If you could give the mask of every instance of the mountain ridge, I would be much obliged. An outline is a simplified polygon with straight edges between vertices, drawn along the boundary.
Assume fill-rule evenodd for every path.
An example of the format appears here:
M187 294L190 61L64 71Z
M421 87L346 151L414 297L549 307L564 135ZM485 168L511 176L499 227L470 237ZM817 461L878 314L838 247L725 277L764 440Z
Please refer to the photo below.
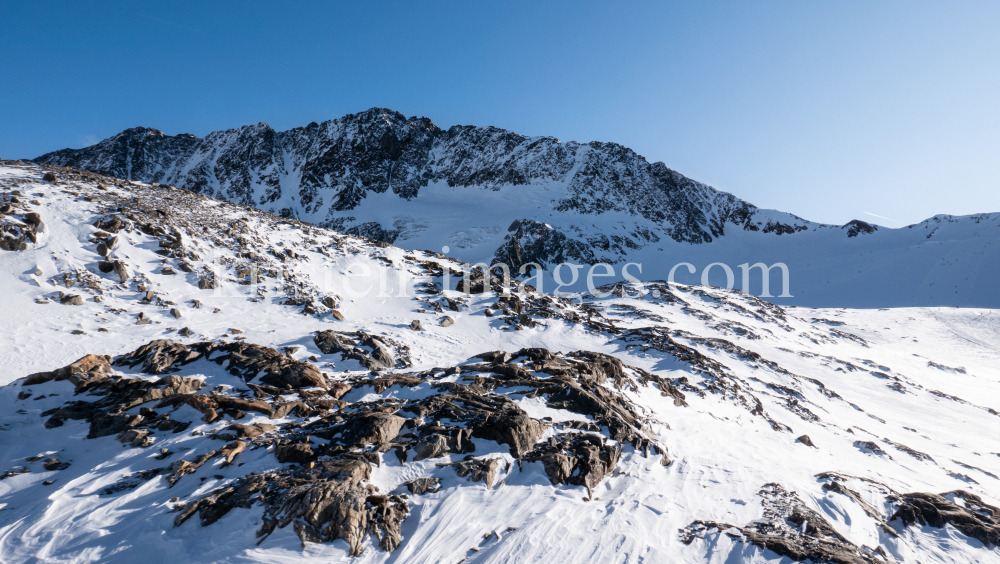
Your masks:
M736 287L778 303L822 307L881 307L936 306L1000 307L1000 297L990 290L1000 278L1000 222L1000 214L940 215L910 226L890 230L855 219L842 226L815 223L782 211L761 209L733 195L700 183L616 143L560 141L550 136L529 137L491 126L453 126L444 130L425 117L407 117L390 109L377 108L280 132L263 123L210 133L202 139L189 134L170 136L152 128L132 128L89 148L48 153L35 161L149 183L174 186L352 235L364 236L408 249L433 249L470 263L504 262L516 276L540 270L546 286L581 291L588 269L566 287L557 280L556 269L565 262L595 269L607 263L620 281L629 264L636 263L640 279L668 279L674 274L681 283ZM744 287L736 267L758 263L787 265L791 288L779 296L765 296L763 281L756 277ZM785 283L777 268L767 273L771 289Z
M36 162L82 169L132 180L168 184L326 226L345 226L344 217L336 214L354 210L369 193L391 192L409 201L431 182L444 182L451 186L491 189L559 181L569 184L570 194L555 201L555 210L583 215L599 215L608 211L625 211L657 224L674 240L701 244L722 236L729 222L746 230L785 233L805 229L806 221L787 213L790 226L777 221L754 222L759 208L736 197L690 179L658 162L652 163L625 146L606 142L563 142L548 136L529 137L492 126L453 126L444 131L427 118L410 117L386 108L373 108L363 112L280 132L263 122L211 133L200 139L190 134L170 136L155 128L133 127L88 148L59 150L37 157Z

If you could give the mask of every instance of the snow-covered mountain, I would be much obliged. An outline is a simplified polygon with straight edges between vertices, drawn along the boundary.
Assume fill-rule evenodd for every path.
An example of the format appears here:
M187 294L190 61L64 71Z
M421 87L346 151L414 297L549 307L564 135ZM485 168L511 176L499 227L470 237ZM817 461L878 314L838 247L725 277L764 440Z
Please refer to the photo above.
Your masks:
M584 215L622 212L642 219L656 227L656 234L642 230L612 239L589 233L584 241L599 251L621 254L664 237L698 244L722 236L727 228L780 233L806 229L809 224L789 214L767 214L733 196L688 179L660 163L650 163L630 149L613 143L563 143L552 137L527 137L495 127L456 126L442 131L427 118L407 117L390 109L373 108L368 111L280 133L263 123L212 133L201 140L189 134L169 136L154 128L133 128L80 151L67 149L40 156L37 162L77 168L127 179L172 185L327 227L346 228L391 243L412 227L404 216L387 223L360 221L354 211L365 212L365 199L388 192L405 201L416 199L431 185L498 191L526 185L545 192L544 210ZM416 221L434 221L433 217L415 217ZM527 209L528 216L543 215ZM481 209L484 216L493 210Z
M403 249L187 191L23 162L0 161L0 273L4 318L0 328L0 389L0 562L574 562L833 562L842 564L1000 562L1000 438L1000 319L995 310L970 308L820 309L777 305L737 291L657 282L617 284L576 300L543 294L520 283L491 278L456 279L470 264L438 253ZM933 253L948 240L985 238L996 219L945 218L903 231L884 244L905 245L912 231L936 246L911 251ZM825 237L810 230L775 237L781 241ZM858 264L883 260L875 255L857 258ZM842 239L862 241L883 231Z
M152 128L133 128L86 149L57 151L38 158L37 162L82 169L120 178L178 187L351 234L362 235L409 249L433 249L472 263L504 262L514 270L531 262L543 267L550 288L558 263L611 263L618 279L629 261L643 265L640 277L666 279L672 269L678 282L698 283L706 266L719 261L734 271L734 287L762 295L758 272L746 289L737 265L782 262L790 268L790 297L768 298L780 304L867 307L946 305L1000 308L1000 295L993 290L1000 276L1000 213L963 217L941 216L901 229L884 229L856 220L842 226L820 225L783 212L765 210L688 178L615 143L563 143L551 137L528 137L493 127L456 126L443 131L426 118L409 118L388 109L375 109L280 133L263 123L210 134L202 139L189 135L168 136ZM724 269L715 266L707 280L714 285L727 285ZM770 272L770 288L782 285L779 271ZM673 267L682 262L692 263L695 273ZM583 285L585 270L575 286Z

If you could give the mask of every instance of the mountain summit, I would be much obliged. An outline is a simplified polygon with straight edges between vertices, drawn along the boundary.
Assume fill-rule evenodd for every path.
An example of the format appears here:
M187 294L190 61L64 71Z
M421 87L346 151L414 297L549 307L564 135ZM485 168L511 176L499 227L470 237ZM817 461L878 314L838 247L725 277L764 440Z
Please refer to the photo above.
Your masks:
M212 133L201 139L189 134L170 136L154 128L135 127L82 150L65 149L37 157L37 163L65 166L136 181L173 186L350 234L364 236L409 249L433 249L472 263L504 262L514 271L533 262L541 267L551 285L555 268L563 262L586 265L610 263L617 278L629 262L640 279L667 278L672 271L680 283L740 286L739 264L787 264L791 289L773 300L781 304L831 307L950 306L999 307L1000 299L991 289L1000 275L1000 214L955 217L942 215L902 229L883 229L855 219L843 226L817 224L782 211L764 210L734 196L695 181L620 144L563 142L551 137L529 137L496 127L455 126L443 130L426 117L409 117L389 109L373 108L363 112L278 133L265 122ZM759 276L742 289L759 296L765 294ZM768 279L772 288L783 284L777 269Z

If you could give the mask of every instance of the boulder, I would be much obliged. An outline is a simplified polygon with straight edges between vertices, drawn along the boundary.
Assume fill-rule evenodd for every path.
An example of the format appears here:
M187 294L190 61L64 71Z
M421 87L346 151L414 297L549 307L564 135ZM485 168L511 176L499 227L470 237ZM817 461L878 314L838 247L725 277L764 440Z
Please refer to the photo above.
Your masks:
M441 489L440 478L420 478L406 483L406 486L412 495L422 495L426 493L435 493Z
M381 445L389 442L396 437L405 424L406 419L392 414L377 413L365 416L356 417L347 424L342 432L342 441L349 446L359 445L363 446L368 444Z
M326 387L327 383L320 371L313 365L306 362L290 359L278 372L272 372L260 378L261 382L274 386L280 389L295 389L315 387Z
M280 463L297 463L304 464L313 460L315 456L309 444L305 443L299 443L295 444L282 446L278 448L276 454L277 458Z
M531 419L525 411L512 401L508 401L498 410L490 414L482 421L474 424L472 436L509 445L510 455L519 459L533 447L544 434L545 426Z
M64 294L60 299L60 303L67 305L84 305L84 300L80 295L74 294Z

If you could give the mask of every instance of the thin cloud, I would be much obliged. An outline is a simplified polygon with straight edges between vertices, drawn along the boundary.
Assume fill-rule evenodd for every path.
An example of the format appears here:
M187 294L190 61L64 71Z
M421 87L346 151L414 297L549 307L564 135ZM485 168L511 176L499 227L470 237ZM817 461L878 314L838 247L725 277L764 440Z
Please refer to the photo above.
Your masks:
M862 213L890 221L898 223L902 223L901 222L882 216L868 212L864 212Z

